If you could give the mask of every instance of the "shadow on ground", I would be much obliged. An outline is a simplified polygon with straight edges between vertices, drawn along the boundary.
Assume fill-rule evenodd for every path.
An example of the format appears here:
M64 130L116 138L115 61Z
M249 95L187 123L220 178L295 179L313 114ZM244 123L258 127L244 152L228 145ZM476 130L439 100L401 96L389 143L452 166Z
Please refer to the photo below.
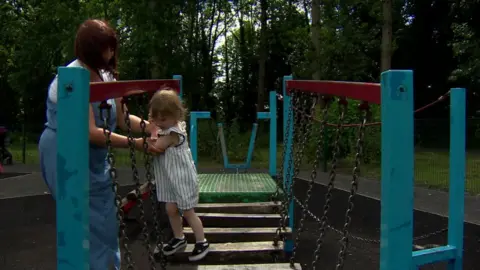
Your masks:
M0 269L5 270L41 270L56 269L55 210L54 202L49 195L40 195L0 200L0 214L2 218L0 225ZM345 262L344 270L373 269L378 269L379 261L379 244L380 204L377 200L361 196L356 196L354 202L355 207L352 216L350 245ZM299 245L296 260L302 263L304 269L311 269L313 258L313 253L317 246L317 238L319 234L319 225L312 217L307 216L304 223L304 231L299 237ZM342 235L332 230L327 230L317 265L317 269L335 269L340 246L338 242ZM465 223L465 240L464 269L469 270L480 263L480 246L478 242L479 226ZM444 228L447 224L446 218L420 211L415 211L415 227L414 236L420 236ZM344 224L344 215L347 205L348 193L336 189L333 194L329 218L331 226L341 230ZM323 210L323 204L326 187L320 184L316 184L313 189L309 209L314 215L320 217ZM146 253L141 240L135 240L131 246L138 269L149 269ZM446 243L446 232L416 242L417 246L435 244L442 245ZM307 182L300 180L296 182L295 192L297 197L303 201L308 186ZM432 266L425 266L420 269L447 269L443 263ZM297 206L295 218L297 226L301 217L301 209ZM138 230L132 227L128 230L131 235L138 235ZM129 187L122 187L121 194L130 191ZM147 203L147 215L150 215L151 203Z

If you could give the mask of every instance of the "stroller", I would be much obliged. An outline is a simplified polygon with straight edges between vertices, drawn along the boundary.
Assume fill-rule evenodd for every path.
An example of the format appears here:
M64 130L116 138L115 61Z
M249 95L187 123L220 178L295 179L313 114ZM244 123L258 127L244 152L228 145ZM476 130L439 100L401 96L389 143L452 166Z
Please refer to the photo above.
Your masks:
M7 128L3 126L0 126L0 164L7 165L12 165L13 163L13 158L12 154L8 151L7 147L9 143L8 132Z

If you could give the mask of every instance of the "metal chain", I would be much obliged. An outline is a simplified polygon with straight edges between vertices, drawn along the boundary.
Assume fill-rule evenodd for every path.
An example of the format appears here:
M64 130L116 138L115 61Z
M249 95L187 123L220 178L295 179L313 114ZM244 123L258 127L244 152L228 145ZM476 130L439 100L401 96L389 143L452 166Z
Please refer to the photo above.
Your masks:
M282 210L287 211L288 206L287 205L292 199L295 179L298 175L300 171L300 167L303 159L303 153L308 140L310 136L313 114L311 112L307 114L308 106L307 99L309 98L304 97L303 101L302 108L295 107L294 109L297 113L297 115L301 113L300 120L300 124L305 124L303 132L303 137L297 131L296 134L298 134L297 139L301 140L298 151L294 152L294 157L293 166L294 172L290 182L289 181L289 186L287 195L287 199L285 203L286 207ZM286 228L286 217L283 221L283 228ZM295 151L295 141L292 147L292 151ZM314 96L311 93L310 96ZM288 168L290 169L291 164Z
M111 108L112 106L105 101L102 101L100 105L100 118L103 119L103 132L106 138L106 144L108 153L107 156L107 161L109 165L109 174L111 179L113 183L112 187L115 194L115 205L117 208L117 219L119 223L120 235L120 241L123 245L125 250L125 259L128 265L126 269L132 270L134 269L131 251L129 249L128 244L129 240L125 230L124 217L124 213L121 207L121 203L122 197L119 195L118 190L119 185L117 179L117 172L115 166L115 156L114 156L110 137L112 132L108 125L111 118ZM106 110L106 117L104 117L104 110Z
M413 238L413 242L414 241L424 240L429 238L440 234L448 231L448 226L447 228L443 228L429 233L427 233L423 235L418 236Z
M321 218L312 213L297 197L293 197L295 202L301 209L306 211L308 215L309 216L318 223L320 224L321 222ZM413 240L414 241L424 240L448 231L448 228L443 228L426 234L414 237ZM373 244L380 244L380 240L367 238L351 235L348 236L352 239ZM326 227L327 228L339 234L343 234L343 231L335 228L332 226L327 224Z
M139 115L141 116L141 120L140 125L142 130L143 146L144 153L145 171L145 176L148 183L148 189L150 193L150 199L152 203L152 211L154 227L154 233L156 236L154 239L155 243L154 248L158 248L160 255L160 264L161 270L166 270L167 261L167 257L163 254L163 228L160 227L158 214L158 204L156 196L155 188L151 164L152 158L148 151L148 144L147 139L146 124L144 116L143 104L147 104L149 98L144 95L142 97L142 103L139 107ZM153 252L148 255L152 257L148 259L150 260L151 267L155 267L155 261Z
M339 146L340 141L343 130L343 126L345 115L347 109L348 103L345 99L341 98L339 101L339 108L340 112L336 129L332 155L332 162L330 171L329 176L329 182L327 186L327 192L325 196L325 200L322 217L320 219L320 228L319 226L320 233L317 239L316 244L316 248L314 252L314 256L312 264L312 269L315 269L320 256L320 252L323 245L323 239L325 235L325 230L327 225L328 215L332 193L334 187L334 183L336 178L337 158L340 151Z
M316 178L317 178L317 171L323 151L324 141L324 133L326 121L328 117L328 104L322 109L322 120L320 124L319 135L317 141L317 146L315 154L315 159L312 170L309 184L308 188L304 202L305 205L308 205ZM291 258L290 259L290 266L294 267L296 252L299 246L300 242L300 236L304 229L304 221L307 215L307 209L303 208L302 211L302 215L300 221L300 225L294 242L294 246ZM316 100L313 104L313 108L316 106ZM313 109L312 115L314 115L315 110ZM316 97L319 98L324 98L322 97Z
M350 193L348 200L348 207L345 214L345 223L343 229L343 235L340 241L341 247L337 260L336 270L342 270L344 265L344 261L346 256L346 251L349 245L349 229L351 221L351 214L353 210L354 206L353 200L356 193L358 189L358 179L359 169L361 158L363 154L363 147L365 132L365 127L367 119L369 112L369 107L368 103L362 103L360 108L363 112L363 117L358 133L358 137L356 145L356 151L355 162L354 167L352 173L352 177Z
M140 189L140 178L138 173L136 157L135 141L133 137L130 118L130 113L126 104L127 99L125 96L122 100L122 109L124 114L124 118L127 129L128 143L130 151L131 166L133 174L133 178L135 185L136 200L140 214L139 218L142 226L142 233L144 240L144 245L146 250L148 254L148 258L150 263L150 269L155 270L156 268L152 250L151 251L149 242L150 238L147 223L145 217L144 203ZM140 125L142 129L142 134L145 133L145 124L143 120L143 126L141 123Z
M284 226L286 218L287 211L285 211L288 204L287 191L286 185L284 187L283 176L285 174L286 179L290 179L291 167L291 162L289 162L286 173L284 170L284 162L281 162L280 172L277 176L277 188L274 197L279 199L280 195L280 187L282 190L282 200L278 209L280 216L279 223L273 243L274 246L278 246L278 243L282 236L282 228L285 229ZM286 159L287 154L286 153L288 142L288 136L290 129L292 125L292 117L288 117L293 114L293 104L290 105L288 112L286 127L286 131L284 135L284 144L282 157L282 161ZM297 101L295 92L291 92L291 99L294 101ZM289 153L291 158L293 155L293 146ZM292 140L294 135L292 134ZM295 133L294 129L292 132Z

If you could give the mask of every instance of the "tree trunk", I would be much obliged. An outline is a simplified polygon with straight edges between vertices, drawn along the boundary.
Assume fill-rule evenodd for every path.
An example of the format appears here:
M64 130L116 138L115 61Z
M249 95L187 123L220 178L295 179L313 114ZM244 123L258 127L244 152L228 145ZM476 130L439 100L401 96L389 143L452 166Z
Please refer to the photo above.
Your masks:
M306 0L303 0L303 5L305 17L305 24L307 28L307 29L310 33L310 27L307 26L309 26L308 9L308 4Z
M227 94L228 93L230 88L230 84L229 69L230 71L229 64L228 45L228 29L227 20L228 22L227 15L228 14L227 12L225 16L224 33L224 37L225 41L224 44L225 52L224 57L225 67L226 87Z
M261 12L261 24L260 35L259 58L259 72L258 81L257 104L257 112L264 111L265 82L266 69L267 47L266 37L267 33L267 13L268 5L267 0L260 0Z
M311 60L312 78L314 80L321 80L320 65L320 59L321 55L320 53L321 49L320 34L320 28L321 4L321 0L313 0L312 2L311 15L312 19L311 28L311 38L314 52L312 62ZM317 103L320 108L324 108L325 104L323 99L318 99Z
M312 66L312 73L313 71L312 78L315 80L320 80L320 69L319 62L321 45L320 40L320 15L321 9L320 11L321 0L313 0L312 2L311 15L312 19L311 30L311 38L313 46L314 53L314 57L311 62Z
M391 69L392 46L392 0L383 0L382 8L383 12L383 22L382 33L381 54L381 72Z
M252 98L250 93L249 84L249 66L247 53L248 53L246 41L246 35L244 19L244 12L240 6L240 15L238 19L239 25L239 43L240 47L239 49L240 53L241 65L241 88L243 99L243 111L241 114L242 118L244 117L250 121L254 119L253 112L256 109L255 106L252 106Z

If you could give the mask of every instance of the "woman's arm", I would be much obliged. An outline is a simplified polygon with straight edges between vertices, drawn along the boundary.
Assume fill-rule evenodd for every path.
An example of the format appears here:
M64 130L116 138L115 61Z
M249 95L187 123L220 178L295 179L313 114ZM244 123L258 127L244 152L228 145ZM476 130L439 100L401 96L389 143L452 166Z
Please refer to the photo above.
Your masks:
M121 102L122 98L119 98L115 100L117 108L117 125L123 130L127 130L127 126L125 122L125 116L124 111L129 108L127 108L126 105ZM137 116L130 114L129 116L132 132L139 133L143 132L140 124L142 119ZM148 131L147 127L150 123L145 119L144 118L145 126L145 130L149 135L149 129Z
M105 147L106 145L106 136L104 135L103 128L96 127L95 120L92 105L89 105L89 138L90 142L98 146ZM116 133L112 132L110 136L111 143L112 147L119 148L128 148L128 140L126 136L123 136Z
M96 125L92 107L90 104L89 109L89 139L91 143L101 147L106 147L106 137L102 128L97 127ZM112 132L110 135L111 146L115 148L129 148L128 141L128 137ZM135 148L140 151L144 151L144 141L142 137L134 139ZM163 152L163 150L157 149L153 146L151 141L147 140L148 147L147 150L150 153L154 154L158 154Z

